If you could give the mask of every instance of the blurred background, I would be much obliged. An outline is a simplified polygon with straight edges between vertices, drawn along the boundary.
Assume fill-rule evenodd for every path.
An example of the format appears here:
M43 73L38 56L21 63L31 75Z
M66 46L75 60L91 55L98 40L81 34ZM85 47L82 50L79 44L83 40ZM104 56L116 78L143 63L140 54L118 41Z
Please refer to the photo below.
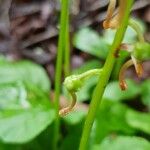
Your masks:
M52 143L54 114L52 101L54 88L55 64L57 53L57 48L59 29L60 0L0 0L0 91L0 150L45 150L50 149ZM111 78L111 81L106 90L104 95L105 103L98 114L97 120L94 125L90 142L91 146L91 150L121 150L121 148L108 149L114 145L122 142L122 145L129 143L128 149L134 149L134 143L139 144L140 150L150 150L150 61L143 62L144 73L141 79L138 79L132 66L125 75L128 79L129 89L122 94L118 86L118 74L121 66L129 57L126 53L122 53L122 59L118 58L117 63ZM70 29L71 67L72 73L81 73L90 69L102 67L104 63L110 46L115 35L115 31L109 30L104 31L102 27L102 22L106 15L108 0L70 0ZM95 77L88 81L78 93L78 103L74 112L61 120L61 126L59 146L61 150L77 150L80 138L82 127L89 105L93 89L97 82L97 78ZM138 22L144 35L146 41L150 43L150 0L136 0L132 9L132 15ZM136 33L129 27L124 40L125 43L135 43L137 39ZM68 104L68 94L63 89L60 105L62 108ZM130 136L137 136L138 138L133 139L133 143L128 141L132 141ZM108 143L114 139L114 143Z

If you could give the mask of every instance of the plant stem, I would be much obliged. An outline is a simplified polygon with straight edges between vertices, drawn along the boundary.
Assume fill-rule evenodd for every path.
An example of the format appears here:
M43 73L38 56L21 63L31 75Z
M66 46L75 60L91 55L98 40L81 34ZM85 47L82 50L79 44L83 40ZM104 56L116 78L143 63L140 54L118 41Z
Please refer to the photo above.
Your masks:
M70 32L69 28L70 30L69 25L69 8L66 10L68 10L67 13L67 23L66 27L65 42L65 55L64 59L65 57L64 62L64 71L65 77L69 76L70 74L70 43L69 45L70 41L70 37L69 32L70 34L69 30Z
M55 96L54 100L55 104L56 117L54 127L54 131L53 146L53 150L56 150L57 148L57 144L59 137L59 100L61 89L61 84L62 70L62 66L63 56L65 45L64 36L66 33L67 20L68 8L68 0L61 0L61 8L60 25L60 29L58 45L57 59L56 64L55 81Z
M110 50L110 51L107 57L103 70L97 85L94 91L92 99L87 117L85 122L81 139L80 143L79 150L87 150L87 147L88 141L93 123L101 101L104 91L109 79L116 60L115 55L116 51L120 45L122 41L128 24L129 16L131 8L133 1L134 0L126 0L126 8L122 20L120 27L119 27L115 36L115 38Z
M138 36L140 42L144 42L145 41L144 38L143 34L140 27L134 19L130 19L129 21L129 25L134 29Z
M78 80L82 81L82 82L87 79L91 77L96 75L100 75L100 74L102 71L102 69L93 69L89 70L81 74L76 76Z

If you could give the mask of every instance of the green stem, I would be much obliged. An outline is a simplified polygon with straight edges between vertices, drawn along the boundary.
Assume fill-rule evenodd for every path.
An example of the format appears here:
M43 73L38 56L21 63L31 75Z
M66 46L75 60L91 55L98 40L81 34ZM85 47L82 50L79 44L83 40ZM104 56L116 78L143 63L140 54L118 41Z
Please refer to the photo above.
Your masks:
M77 79L83 81L91 77L96 75L100 75L100 74L102 71L102 69L94 69L87 71L79 75L77 75Z
M62 0L61 3L61 8L60 25L60 31L58 45L57 59L56 64L55 82L55 96L54 100L55 104L56 117L54 127L54 131L53 146L53 150L56 150L57 149L57 145L59 137L59 100L61 89L61 85L62 69L62 65L64 49L65 45L64 40L64 36L66 33L67 20L67 16L68 12L67 13L68 7L68 0Z
M70 29L69 31L70 27L69 29L69 6L68 8L67 11L68 9L67 14L67 22L66 20L67 24L66 27L65 42L65 49L64 54L65 52L64 66L64 71L65 77L69 76L70 74L70 43L69 45L70 41L70 37L69 33Z
M92 99L87 117L85 122L81 139L80 143L79 150L87 150L87 147L88 141L93 123L101 101L104 91L109 79L116 60L115 55L116 51L120 45L122 41L128 24L129 16L131 8L133 1L134 0L126 0L126 7L122 21L120 26L117 31L114 41L112 45L109 53L104 66L102 73L101 73L99 81L94 91Z
M134 19L130 19L129 21L129 25L134 29L138 36L140 42L144 42L145 41L144 38L143 34L140 27Z

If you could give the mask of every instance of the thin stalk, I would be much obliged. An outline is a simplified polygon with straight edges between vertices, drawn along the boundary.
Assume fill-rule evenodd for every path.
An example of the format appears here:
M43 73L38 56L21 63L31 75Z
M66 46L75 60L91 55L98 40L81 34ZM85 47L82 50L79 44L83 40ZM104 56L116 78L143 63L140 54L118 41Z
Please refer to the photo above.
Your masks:
M66 27L65 42L65 49L64 53L65 51L64 62L64 71L65 77L69 76L70 74L70 34L69 36L70 31L69 33L70 29L69 26L70 28L69 23L69 9L68 7L67 16L67 23Z
M129 21L129 25L134 29L138 36L138 38L140 42L144 42L145 41L144 38L143 34L141 30L141 29L137 23L134 19L130 19Z
M109 53L107 58L101 75L100 76L98 83L94 91L92 99L87 117L85 122L81 139L80 143L79 150L87 150L88 141L93 123L101 101L104 91L109 79L112 72L113 66L114 68L115 60L116 60L115 55L116 51L120 45L122 41L128 24L129 16L131 8L133 1L134 0L126 0L126 8L123 17L123 19L120 26L117 31L114 41L112 45Z
M57 145L59 137L59 100L61 89L61 85L62 69L62 65L64 49L65 45L64 40L64 36L66 33L67 17L68 11L67 13L68 9L68 0L62 0L61 3L61 8L60 25L60 30L58 43L58 47L57 58L56 65L55 82L55 96L54 101L55 105L56 117L54 127L54 131L53 146L53 150L57 150Z

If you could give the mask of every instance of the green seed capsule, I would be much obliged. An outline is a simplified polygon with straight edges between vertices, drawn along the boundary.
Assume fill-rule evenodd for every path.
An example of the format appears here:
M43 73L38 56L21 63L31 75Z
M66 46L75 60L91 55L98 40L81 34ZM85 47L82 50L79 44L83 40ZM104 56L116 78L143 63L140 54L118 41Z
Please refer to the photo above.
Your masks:
M81 89L82 84L83 84L81 80L80 81L78 75L72 75L68 77L67 77L64 82L64 85L68 91L73 92L77 92L80 87Z
M150 44L145 42L140 42L135 44L135 48L133 52L133 56L137 59L141 61L148 60L150 59Z

